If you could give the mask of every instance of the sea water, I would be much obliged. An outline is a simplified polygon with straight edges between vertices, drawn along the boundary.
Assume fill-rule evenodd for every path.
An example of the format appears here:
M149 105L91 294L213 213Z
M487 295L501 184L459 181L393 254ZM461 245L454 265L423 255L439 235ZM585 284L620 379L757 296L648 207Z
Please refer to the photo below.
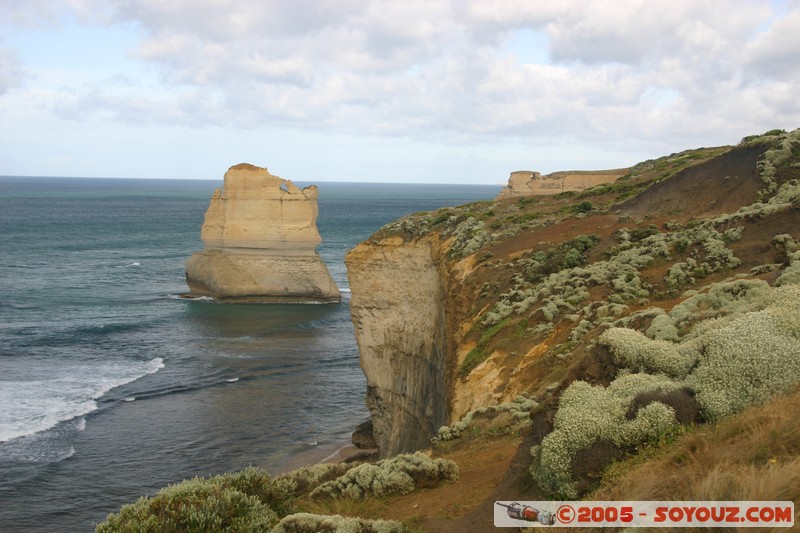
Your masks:
M182 299L185 259L202 248L199 234L209 197L220 182L196 180L150 180L1 177L0 182L0 532L91 532L95 524L124 504L186 478L216 474L255 465L277 472L319 459L346 444L353 427L369 416L364 404L365 385L349 315L349 293L343 259L346 252L388 222L409 213L494 197L498 186L319 183L319 227L323 242L318 249L343 293L342 304L307 305L229 304Z

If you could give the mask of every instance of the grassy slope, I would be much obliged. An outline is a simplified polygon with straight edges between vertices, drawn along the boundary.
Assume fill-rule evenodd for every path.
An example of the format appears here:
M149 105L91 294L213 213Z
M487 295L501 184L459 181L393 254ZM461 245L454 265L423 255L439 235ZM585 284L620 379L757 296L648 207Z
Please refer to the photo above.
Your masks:
M676 440L651 447L638 456L613 465L607 469L600 487L586 499L609 500L631 499L637 500L800 500L800 392L794 392L715 424L692 428Z
M588 500L800 500L800 391L778 398L713 425L684 427L680 435L644 448L638 455L612 465L603 472L599 488L583 496ZM504 475L515 463L515 451L523 442L523 436L483 432L444 448L436 448L433 455L455 460L463 471L459 481L417 491L409 495L381 499L371 498L361 501L341 500L318 505L305 504L305 508L315 513L398 519L409 525L412 531L497 531L492 524L491 503L496 499L534 500L548 498L526 484L524 475Z
M581 338L569 339L579 321L566 312L551 319L533 305L532 312L514 313L493 324L482 322L503 294L513 290L526 264L522 260L543 252L546 268L539 278L573 265L560 247L582 235L598 235L599 242L579 257L584 266L609 259L618 243L620 229L642 240L653 234L675 235L703 221L757 202L766 186L757 165L772 138L767 138L741 146L692 150L636 165L620 182L580 193L495 203L481 203L409 217L386 230L413 238L435 230L451 240L452 256L468 305L455 310L457 321L472 327L461 327L461 386L480 385L480 363L507 376L505 399L521 392L552 404L571 381L581 379L605 386L613 377L617 369L593 347L593 341L608 323L593 323ZM797 421L790 416L773 416L756 431L746 429L771 408L759 408L716 426L683 429L687 433L671 446L689 449L705 441L705 455L663 451L657 443L644 454L619 464L604 474L596 472L587 488L602 482L604 489L583 496L596 499L714 499L740 498L791 499L798 495L794 469L799 463L796 446L788 436L797 434ZM692 256L702 262L706 251L697 243L682 249L672 246L670 258L658 257L639 270L640 279L650 288L646 298L624 300L624 316L655 305L668 311L683 299L679 294L737 276L774 282L779 272L750 273L752 268L786 261L771 243L773 235L798 232L800 213L796 206L788 212L715 225L720 232L742 225L742 237L726 244L741 264L697 274L694 280L673 288L664 281L671 266ZM498 484L496 472L488 473L482 483L497 485L482 502L469 496L461 482L432 489L430 499L449 501L447 495L464 495L460 507L445 517L440 513L419 514L415 519L425 531L491 530L491 501L495 498L547 498L521 473L509 472ZM778 184L800 177L796 153L777 172ZM592 287L589 302L608 302L614 291L606 286ZM772 409L796 410L797 396L770 403ZM393 499L387 506L408 511L405 498ZM530 438L521 444L516 457L523 457L530 447ZM688 457L681 469L670 463L677 457ZM662 492L647 484L648 477L666 482L654 482ZM508 468L521 470L509 454ZM396 510L384 516L406 517ZM642 330L649 324L632 324ZM510 443L497 441L498 449ZM427 498L419 492L414 501ZM460 458L445 451L444 457ZM739 453L739 460L727 456ZM478 229L463 231L464 226Z

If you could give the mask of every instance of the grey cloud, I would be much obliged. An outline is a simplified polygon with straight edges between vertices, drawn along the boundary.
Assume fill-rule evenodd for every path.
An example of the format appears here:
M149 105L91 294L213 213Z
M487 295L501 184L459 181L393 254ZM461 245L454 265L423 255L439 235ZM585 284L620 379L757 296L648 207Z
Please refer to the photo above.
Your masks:
M109 4L116 23L133 24L143 36L135 56L162 72L162 92L145 98L133 91L96 82L61 101L55 109L65 117L92 116L121 121L246 128L273 125L356 134L405 135L417 138L456 139L504 136L545 142L557 137L605 143L634 138L647 142L665 138L695 139L719 128L730 130L741 120L760 125L776 118L800 122L800 110L790 97L800 88L798 76L785 73L788 64L800 51L788 29L798 24L788 17L755 38L758 27L769 14L765 3L735 0L721 10L716 2L684 0L632 1L586 3L580 0L511 2L507 0L389 2L369 1L236 2L173 0L118 0ZM523 28L547 33L554 64L523 65L500 50L508 36ZM760 68L766 76L756 79L746 75Z
M768 9L744 1L728 2L723 10L717 2L675 0L668 2L659 1L653 2L627 1L578 5L566 16L554 20L547 26L552 39L552 55L558 61L579 61L587 63L616 62L641 65L664 56L708 57L723 53L727 47L733 52L740 50L746 39L768 15Z
M745 51L746 63L749 70L754 76L766 76L777 80L798 79L798 57L800 57L800 7L796 7L793 11L772 25L749 44Z

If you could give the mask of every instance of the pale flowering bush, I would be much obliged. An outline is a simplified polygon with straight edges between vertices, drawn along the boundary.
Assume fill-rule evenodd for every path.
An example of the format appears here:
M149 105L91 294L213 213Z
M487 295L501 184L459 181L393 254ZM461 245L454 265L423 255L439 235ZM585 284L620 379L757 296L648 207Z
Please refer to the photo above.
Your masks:
M321 484L309 494L312 500L331 498L346 498L359 499L368 496L380 497L396 494L408 494L418 486L430 486L442 481L457 481L459 469L453 461L445 459L433 459L420 452L412 454L403 454L371 464L363 464L351 469L337 479Z
M695 392L704 415L709 419L717 419L738 412L747 406L762 402L774 393L783 391L800 379L800 326L800 286L795 284L771 289L766 282L759 280L738 280L731 282L714 284L707 292L696 294L676 306L669 314L659 315L654 320L670 321L677 329L684 328L693 321L700 321L678 343L658 338L650 339L635 330L623 328L613 328L605 332L598 340L610 349L621 366L637 371L665 374L682 381Z
M510 316L519 315L532 309L540 313L547 322L555 322L563 315L580 310L585 313L588 309L579 306L589 298L589 291L592 287L604 285L613 287L614 293L610 295L608 303L623 305L628 302L637 302L646 301L650 294L650 288L641 280L639 272L659 256L668 257L669 253L663 234L656 234L639 241L635 247L618 251L612 258L582 266L567 268L554 272L545 277L531 280L520 277L515 279L514 287L502 295L493 308L483 316L482 322L483 326L491 326ZM614 310L622 310L619 306Z
M744 219L757 219L782 213L800 207L800 181L794 179L788 181L780 186L774 194L772 194L766 202L756 202L750 205L742 207L734 213L723 214L704 222L704 224L713 225L732 223Z
M684 353L676 343L666 340L648 338L640 332L632 329L624 328L610 328L599 337L599 342L611 348L616 362L621 366L635 371L656 374L664 374L673 378L684 378L696 361L693 353Z
M708 319L730 314L757 310L769 304L770 285L762 280L738 279L713 284L700 291L690 290L683 293L684 300L674 306L669 313L658 307L652 307L623 317L613 322L613 326L627 328L643 319L651 319L644 335L651 339L666 340L676 342L696 324Z
M648 338L655 339L659 339L665 341L679 341L679 332L672 318L660 308L654 308L661 312L654 317L645 333Z
M271 478L266 471L251 467L242 471L206 478L194 478L166 487L151 497L144 497L131 504L123 506L119 513L110 514L107 520L97 525L97 532L132 533L137 532L207 531L230 532L249 531L267 533L284 516L292 511L294 485L288 481Z
M574 382L562 394L552 433L543 439L542 444L532 449L533 461L531 472L543 488L557 495L572 498L578 495L573 474L574 460L578 454L598 441L608 441L623 449L630 448L666 432L677 425L674 409L658 399L643 406L629 419L637 395L650 392L669 393L685 391L693 395L701 414L708 420L718 420L792 389L800 380L800 284L788 284L773 289L761 280L739 280L732 282L715 284L706 292L693 294L669 314L656 308L640 312L640 316L666 317L674 325L691 324L696 316L705 317L677 341L652 339L635 330L624 328L610 328L598 340L610 349L622 369L609 387L593 386L581 381Z
M751 405L759 404L776 394L788 391L800 378L800 285L787 285L771 291L772 304L765 309L744 314L725 321L703 331L703 336L695 335L691 342L699 357L699 364L686 380L687 385L696 391L698 400L707 418L714 420L734 414Z
M697 261L692 258L688 258L686 261L678 262L672 265L665 276L664 280L668 287L675 289L686 285L695 283L695 279L693 276L697 268Z
M726 245L727 240L724 235L713 229L709 229L708 234L702 242L705 253L705 261L701 264L708 273L715 272L725 269L731 269L739 266L741 262ZM741 232L738 232L738 238L741 238Z
M668 239L673 246L680 246L683 250L692 247L699 247L703 249L703 257L689 257L684 261L678 262L671 266L664 278L666 285L674 290L686 285L695 283L695 277L703 277L723 270L737 268L742 263L726 245L742 238L744 226L730 228L721 234L712 224L702 223L695 227L672 234Z
M772 147L763 154L762 158L758 161L757 166L759 174L764 186L760 194L761 199L772 194L776 191L777 187L775 180L778 167L786 162L792 157L795 150L800 150L800 128L790 132L782 132L777 140L772 143Z
M787 234L781 234L773 237L773 244L777 247L784 249L787 254L796 252L800 251L800 247L791 235Z
M777 279L775 283L778 287L785 284L793 284L800 283L800 247L789 234L785 234L774 236L773 242L777 247L783 249L786 254L789 263L782 273Z
M657 401L639 410L631 421L626 416L630 405L637 394L654 391L669 392L681 389L680 384L666 377L643 374L630 374L617 379L608 387L594 386L582 381L575 381L563 392L555 418L553 431L543 439L542 444L532 449L533 461L531 472L542 487L554 494L572 499L577 496L572 473L573 461L577 453L598 440L609 441L620 447L630 446L659 435L676 424L673 409Z
M491 238L485 230L485 223L471 216L457 225L452 233L444 232L453 238L450 247L450 253L455 256L461 257L469 255L491 241Z
M493 417L501 413L510 413L514 419L523 424L527 424L530 420L530 415L531 411L538 407L539 403L524 396L519 396L512 401L495 406L482 407L467 413L458 421L448 426L443 426L438 429L437 436L430 440L434 443L453 440L460 438L469 428L477 418L484 417Z
M723 315L749 311L766 304L771 289L764 280L754 280L744 279L727 282L721 282L710 285L707 291L698 292L676 305L668 314L674 326L680 331L688 329L691 325L706 319Z
M402 533L406 530L401 522L390 520L370 520L353 517L343 517L339 515L319 515L307 513L297 513L283 518L269 533Z
M337 478L343 475L348 471L362 464L358 462L347 463L343 462L336 463L322 463L303 467L278 476L274 479L294 484L294 494L301 494L312 490L323 483Z

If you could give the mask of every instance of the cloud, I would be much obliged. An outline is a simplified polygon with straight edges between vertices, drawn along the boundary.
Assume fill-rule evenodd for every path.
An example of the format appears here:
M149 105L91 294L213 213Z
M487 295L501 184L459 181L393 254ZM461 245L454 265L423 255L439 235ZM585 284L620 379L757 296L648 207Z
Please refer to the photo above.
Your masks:
M495 137L551 143L554 137L596 143L654 142L675 138L688 145L710 134L740 136L759 128L796 126L800 120L800 78L794 65L800 51L800 9L777 15L766 1L732 0L722 9L712 0L620 0L615 2L474 0L414 0L394 3L375 0L269 0L253 2L226 0L75 0L58 5L85 23L117 26L140 36L130 55L157 72L160 86L149 91L108 82L112 72L66 92L50 106L62 116L80 120L87 115L132 123L249 128L281 126L364 135L410 136L454 143ZM548 48L543 54L510 53L507 46L519 32L536 32ZM51 4L30 2L27 13ZM0 72L12 71L0 54ZM2 74L0 90L14 81ZM548 61L524 60L533 55Z
M784 80L789 76L798 74L798 59L800 55L800 7L796 7L794 11L789 12L785 17L778 20L770 27L750 42L745 49L746 62L750 70L758 75L778 80Z
M20 59L16 50L8 47L0 47L0 95L2 95L11 89L19 87L22 85L24 75Z

